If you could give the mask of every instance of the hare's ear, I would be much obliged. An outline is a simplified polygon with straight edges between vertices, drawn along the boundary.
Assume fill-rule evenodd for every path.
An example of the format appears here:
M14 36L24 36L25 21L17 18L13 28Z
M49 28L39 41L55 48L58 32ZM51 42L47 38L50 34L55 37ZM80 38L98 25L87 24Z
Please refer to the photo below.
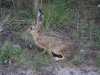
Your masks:
M37 25L38 27L41 23L42 25L43 18L44 20L44 15L42 14L40 9L39 8L37 15Z
M41 11L42 10L38 9L37 15L37 19L40 15L42 15Z

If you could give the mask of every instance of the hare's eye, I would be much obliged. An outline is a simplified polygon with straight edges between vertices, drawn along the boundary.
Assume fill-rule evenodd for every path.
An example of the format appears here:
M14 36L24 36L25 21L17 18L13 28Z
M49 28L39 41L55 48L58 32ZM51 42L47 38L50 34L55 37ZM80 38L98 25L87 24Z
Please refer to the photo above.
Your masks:
M32 27L29 28L32 30Z

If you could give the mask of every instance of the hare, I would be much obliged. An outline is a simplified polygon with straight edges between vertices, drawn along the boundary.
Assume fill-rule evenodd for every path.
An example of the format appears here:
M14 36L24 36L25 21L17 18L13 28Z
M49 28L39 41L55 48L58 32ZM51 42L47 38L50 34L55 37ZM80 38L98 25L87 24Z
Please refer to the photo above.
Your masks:
M61 57L63 58L54 57L55 62L56 61L65 59L66 55L67 54L72 53L74 50L74 44L72 40L68 37L63 36L59 33L54 31L50 31L42 30L40 29L40 25L41 25L44 18L44 16L45 15L41 14L41 10L39 8L37 16L36 24L32 25L29 27L28 26L27 33L28 33L32 35L33 37L34 43L39 47L44 49L44 52L47 52L49 54L53 53L59 55L63 56Z

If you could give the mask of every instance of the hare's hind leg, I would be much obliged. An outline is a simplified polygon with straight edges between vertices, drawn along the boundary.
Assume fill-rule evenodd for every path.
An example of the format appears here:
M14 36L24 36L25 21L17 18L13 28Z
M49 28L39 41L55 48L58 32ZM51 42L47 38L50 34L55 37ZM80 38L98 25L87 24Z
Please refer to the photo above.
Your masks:
M64 60L65 58L64 54L61 52L60 51L60 54L62 57L63 58L55 57L54 58L55 61Z

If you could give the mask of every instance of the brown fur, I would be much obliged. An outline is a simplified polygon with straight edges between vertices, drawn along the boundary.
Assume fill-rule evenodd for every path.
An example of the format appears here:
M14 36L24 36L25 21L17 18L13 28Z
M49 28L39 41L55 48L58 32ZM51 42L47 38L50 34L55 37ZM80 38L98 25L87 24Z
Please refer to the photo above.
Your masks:
M38 24L41 24L42 22L38 23L36 24L36 25L35 25L30 26L27 30L27 32L33 36L34 43L41 48L44 48L44 51L47 51L50 55L51 53L52 52L58 55L62 55L62 58L58 58L56 57L54 58L57 62L57 60L61 60L65 59L65 53L68 54L73 52L74 48L74 44L72 40L68 37L66 37L57 32L52 31L48 31L42 30L38 27L39 28L36 27L37 25L37 24ZM37 21L38 22L39 21L39 17Z
M55 58L55 60L60 60L65 59L65 54L63 53L69 53L73 52L74 48L74 44L70 38L69 37L65 37L61 36L58 34L57 35L55 31L53 35L53 32L48 32L47 30L47 32L42 30L38 32L35 32L35 30L30 30L30 26L27 30L27 32L33 36L34 41L36 45L42 48L44 48L44 50L48 52L50 55L52 51L54 53L60 55L64 56L62 57L64 58ZM33 28L36 26L32 26Z

